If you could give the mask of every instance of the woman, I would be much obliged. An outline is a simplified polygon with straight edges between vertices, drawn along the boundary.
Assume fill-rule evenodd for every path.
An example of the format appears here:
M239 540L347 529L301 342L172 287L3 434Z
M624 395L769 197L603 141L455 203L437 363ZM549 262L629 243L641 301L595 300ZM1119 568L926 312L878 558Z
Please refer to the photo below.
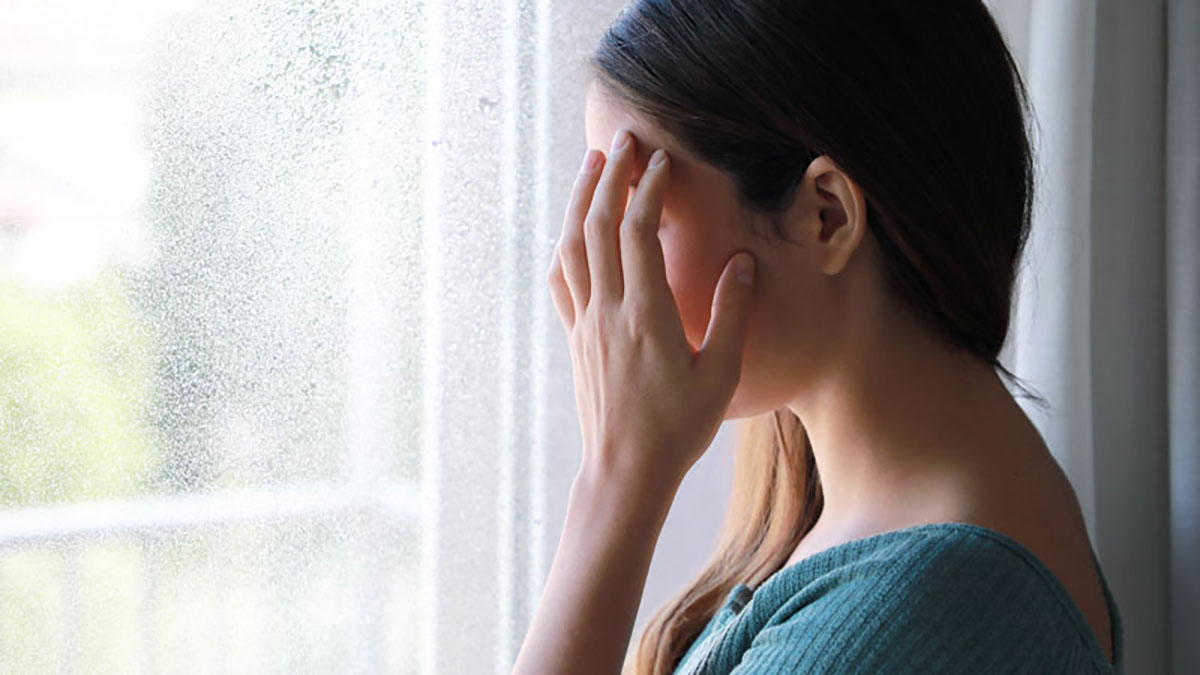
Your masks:
M985 5L973 0L636 0L623 11L594 51L586 114L588 150L572 194L547 282L570 343L584 449L558 551L514 672L638 673L949 672L1120 672L1121 620L1091 547L1074 492L1038 433L1000 378L1014 379L997 360L1008 331L1013 282L1029 227L1034 173L1025 123L1028 101L1019 73ZM716 552L706 568L656 614L626 654L651 555L677 487L726 419L749 418L738 453L732 503Z

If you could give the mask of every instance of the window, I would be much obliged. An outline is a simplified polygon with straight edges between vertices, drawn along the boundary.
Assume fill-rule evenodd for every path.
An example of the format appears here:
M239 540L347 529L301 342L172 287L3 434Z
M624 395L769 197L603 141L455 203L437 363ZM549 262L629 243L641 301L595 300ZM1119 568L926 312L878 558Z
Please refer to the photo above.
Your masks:
M508 672L545 578L579 453L568 354L543 281L570 183L583 150L581 58L621 4L566 1L448 3L437 0L123 0L14 0L0 11L0 672Z

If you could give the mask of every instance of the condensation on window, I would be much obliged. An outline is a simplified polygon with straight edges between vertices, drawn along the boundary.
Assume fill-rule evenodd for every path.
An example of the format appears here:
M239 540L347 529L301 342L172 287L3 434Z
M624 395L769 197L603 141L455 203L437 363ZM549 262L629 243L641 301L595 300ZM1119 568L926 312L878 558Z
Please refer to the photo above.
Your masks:
M422 117L426 83L423 5L419 2L137 0L103 3L62 0L9 0L0 7L0 536L0 672L416 672L418 528L409 515L420 470L422 378Z

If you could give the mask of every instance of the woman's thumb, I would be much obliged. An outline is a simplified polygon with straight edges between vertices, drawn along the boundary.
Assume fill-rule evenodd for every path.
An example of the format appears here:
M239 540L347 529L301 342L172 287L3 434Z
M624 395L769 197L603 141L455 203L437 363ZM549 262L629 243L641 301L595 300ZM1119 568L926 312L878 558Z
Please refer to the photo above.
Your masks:
M716 379L732 376L735 384L740 371L742 350L747 332L750 312L754 295L755 260L750 253L741 252L731 257L718 281L713 300L711 316L704 340L698 354L699 368Z

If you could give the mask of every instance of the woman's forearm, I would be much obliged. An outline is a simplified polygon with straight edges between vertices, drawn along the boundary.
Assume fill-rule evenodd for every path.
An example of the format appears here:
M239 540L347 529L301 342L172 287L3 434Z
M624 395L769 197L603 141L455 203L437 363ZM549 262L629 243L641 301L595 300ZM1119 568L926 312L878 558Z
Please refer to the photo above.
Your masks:
M579 471L571 490L563 531L546 584L513 670L517 675L573 674L618 674L626 652L655 545L680 481L665 480L653 481L645 476L630 478L586 466Z

